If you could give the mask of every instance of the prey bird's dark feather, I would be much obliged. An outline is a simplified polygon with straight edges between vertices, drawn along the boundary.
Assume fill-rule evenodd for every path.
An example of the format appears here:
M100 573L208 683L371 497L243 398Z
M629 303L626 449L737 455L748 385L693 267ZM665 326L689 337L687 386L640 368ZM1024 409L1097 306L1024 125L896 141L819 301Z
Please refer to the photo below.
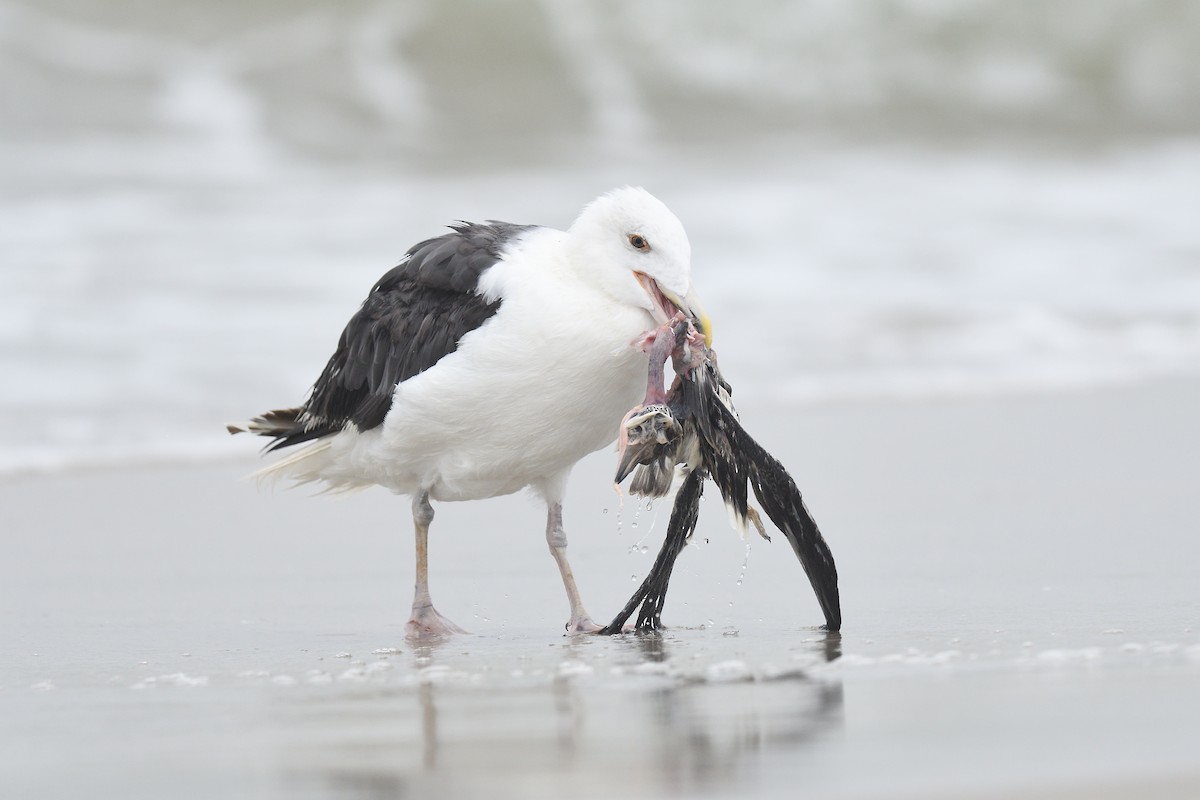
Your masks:
M730 388L721 375L713 353L706 351L703 363L690 370L676 367L677 379L667 399L668 415L658 414L649 422L640 422L635 431L636 443L624 453L618 471L618 482L638 464L631 490L638 494L639 478L645 483L647 471L658 473L666 466L684 462L690 470L675 499L665 541L648 576L623 609L602 632L619 633L637 606L641 606L635 629L652 631L662 627L661 616L674 562L696 528L703 481L710 478L738 519L759 524L757 515L748 504L751 490L771 521L784 533L801 563L821 607L827 631L839 631L842 623L837 571L832 554L795 483L782 464L746 432L728 402ZM669 445L652 446L655 435L668 437ZM632 412L627 419L637 422L647 418ZM698 463L685 463L698 456Z
M667 589L676 558L694 532L698 521L699 502L702 495L705 476L702 468L689 473L676 495L672 512L664 542L648 575L625 606L609 624L600 630L599 634L613 634L622 632L626 623L640 603L641 609L635 626L636 630L656 630L662 628L661 615L665 602Z
M756 498L772 522L784 533L801 563L826 618L825 630L839 631L842 623L837 570L831 550L806 506L795 482L780 462L756 442L743 428L729 409L719 404L713 407L721 420L721 427L730 440L732 451L747 463L750 482Z

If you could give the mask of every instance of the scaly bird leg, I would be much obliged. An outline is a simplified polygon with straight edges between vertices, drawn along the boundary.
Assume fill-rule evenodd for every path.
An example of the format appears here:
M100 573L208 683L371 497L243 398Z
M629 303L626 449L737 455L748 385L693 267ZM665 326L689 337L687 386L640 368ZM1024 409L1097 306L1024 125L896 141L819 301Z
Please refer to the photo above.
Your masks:
M678 312L672 319L657 328L647 332L631 343L635 347L648 355L648 368L647 391L643 405L662 404L666 402L667 396L665 388L665 363L668 358L687 342L691 342L693 334L700 336L682 312Z
M428 531L434 515L427 491L421 491L414 495L412 505L416 545L416 579L412 614L406 625L406 636L413 638L440 636L467 632L444 617L433 607L428 586Z
M570 619L566 626L567 633L591 633L600 630L600 626L593 621L584 607L569 564L566 555L567 539L563 527L561 502L548 502L548 511L546 537L549 549L559 568L570 606Z
M627 413L620 424L618 435L618 467L615 480L618 485L639 465L657 464L658 468L642 474L643 480L636 479L631 489L636 494L660 496L670 488L673 465L666 457L682 431L667 403L668 395L665 386L665 364L667 359L682 349L687 350L694 329L683 313L677 313L672 320L645 334L632 344L648 355L647 389L644 402ZM675 357L676 366L691 362L691 356Z

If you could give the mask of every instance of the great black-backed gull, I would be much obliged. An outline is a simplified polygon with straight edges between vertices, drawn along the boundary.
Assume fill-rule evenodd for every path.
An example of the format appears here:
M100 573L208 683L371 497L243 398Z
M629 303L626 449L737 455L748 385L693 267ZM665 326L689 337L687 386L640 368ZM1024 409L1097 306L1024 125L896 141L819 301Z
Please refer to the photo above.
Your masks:
M342 333L334 353L302 406L268 412L246 423L227 426L231 433L247 431L275 439L268 451L302 444L303 448L259 471L262 476L321 483L335 491L378 485L411 497L416 541L416 586L407 632L415 637L462 631L434 609L429 592L427 543L434 501L474 500L531 489L547 503L546 539L561 574L570 607L569 632L599 630L583 606L566 554L562 499L569 472L582 457L613 442L624 414L643 396L648 356L632 344L640 335L682 311L711 342L711 327L691 284L691 248L682 224L663 203L641 188L626 187L606 194L587 205L567 231L493 221L453 225L452 232L415 244L401 263L378 281Z

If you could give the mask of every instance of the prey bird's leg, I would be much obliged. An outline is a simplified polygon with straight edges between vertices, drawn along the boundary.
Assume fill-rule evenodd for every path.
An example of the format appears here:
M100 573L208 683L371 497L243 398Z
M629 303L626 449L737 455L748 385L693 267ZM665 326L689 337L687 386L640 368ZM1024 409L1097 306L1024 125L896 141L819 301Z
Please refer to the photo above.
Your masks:
M668 324L657 330L654 342L646 351L649 358L647 385L647 391L643 405L658 404L665 403L667 395L665 389L665 362L674 347L674 336Z
M635 345L648 355L648 368L647 391L643 405L662 404L667 401L667 393L665 389L665 362L688 338L688 331L694 331L680 311L674 318L636 340Z
M406 625L406 634L410 637L417 638L466 632L451 621L441 616L432 605L428 582L428 531L434 515L427 491L422 490L414 495L412 505L415 532L416 550L416 579L412 614Z
M671 354L673 365L677 378L688 375L694 370L708 361L710 354L704 336L689 324L686 328L681 330L676 326L676 347Z
M570 633L591 633L599 630L600 626L593 621L584 607L569 564L566 555L567 539L563 527L561 502L548 502L548 511L546 536L549 549L559 568L570 605L570 619L565 628Z
M639 337L631 344L648 356L647 388L644 401L626 414L618 427L617 455L618 465L615 481L619 491L619 484L640 464L648 464L656 458L662 460L663 446L669 444L677 430L668 404L668 395L665 386L665 365L667 360L685 338L690 325L683 313L677 313L673 319ZM648 493L657 496L669 490L669 476L659 473L657 477L666 479L666 486L658 479L653 481L654 489ZM671 465L664 462L662 467L670 470Z

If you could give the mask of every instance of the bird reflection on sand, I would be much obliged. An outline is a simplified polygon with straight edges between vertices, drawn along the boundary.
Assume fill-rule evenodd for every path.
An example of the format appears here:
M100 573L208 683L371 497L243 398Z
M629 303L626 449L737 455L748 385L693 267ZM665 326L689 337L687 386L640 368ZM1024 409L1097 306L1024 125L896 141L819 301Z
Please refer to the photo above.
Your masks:
M843 690L839 681L814 677L800 664L789 670L721 670L730 663L703 651L712 642L684 631L620 636L606 642L589 639L568 641L547 660L540 650L515 655L524 668L508 670L505 659L463 651L463 642L415 648L398 683L289 700L283 711L295 736L281 754L289 790L320 790L331 796L375 797L426 796L430 793L497 797L495 786L530 786L582 796L712 789L742 776L756 753L801 751L842 724ZM815 665L840 658L840 635L816 632L797 655Z

